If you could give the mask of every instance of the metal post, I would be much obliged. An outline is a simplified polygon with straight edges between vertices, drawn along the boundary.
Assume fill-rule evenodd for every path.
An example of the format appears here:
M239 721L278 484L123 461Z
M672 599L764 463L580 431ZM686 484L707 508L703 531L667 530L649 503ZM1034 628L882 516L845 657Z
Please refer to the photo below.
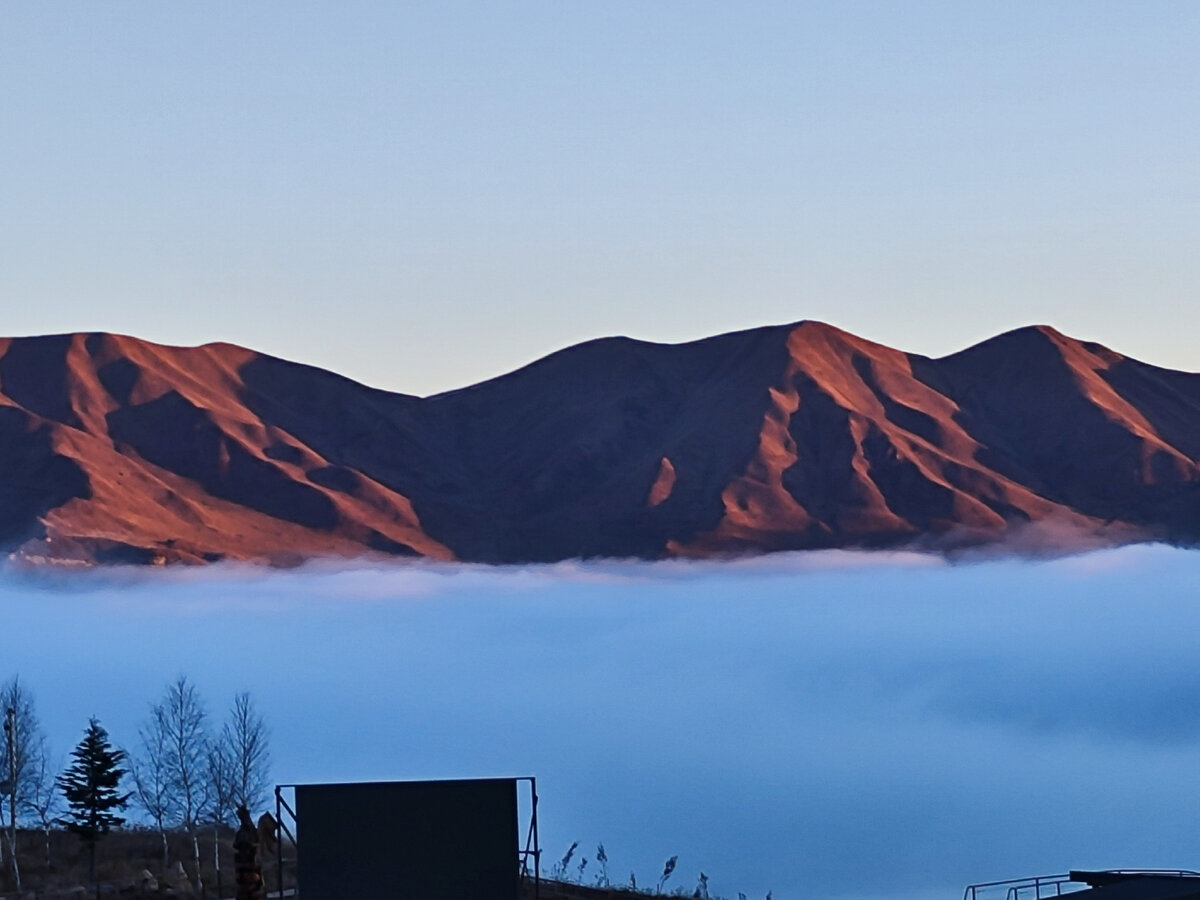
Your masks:
M538 833L538 817L537 813L538 799L536 788L536 778L531 778L532 812L531 812L533 836L534 870L534 894L535 900L540 900L540 843Z
M276 834L277 882L278 897L282 900L283 896L283 875L284 871L283 860L283 837L284 833L282 813L282 800L281 787L277 785L275 789L276 805L276 821L277 825Z
M515 778L517 782L524 781L529 782L530 796L530 821L523 852L518 846L518 854L521 861L521 869L519 873L519 882L523 886L527 883L531 857L533 862L533 900L540 900L540 845L538 835L537 807L538 803L535 778L531 776Z

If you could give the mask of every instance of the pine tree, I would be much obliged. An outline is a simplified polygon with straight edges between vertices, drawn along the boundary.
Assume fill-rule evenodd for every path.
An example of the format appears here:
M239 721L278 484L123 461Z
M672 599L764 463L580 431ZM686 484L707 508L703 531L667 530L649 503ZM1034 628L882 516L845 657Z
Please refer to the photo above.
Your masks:
M112 812L126 806L130 795L119 793L120 780L127 772L122 766L126 756L125 752L111 746L107 733L96 718L92 716L83 738L71 754L75 762L57 779L67 801L69 809L65 818L68 830L78 835L89 848L89 873L92 883L96 884L95 861L95 844L113 827L123 824L125 820Z

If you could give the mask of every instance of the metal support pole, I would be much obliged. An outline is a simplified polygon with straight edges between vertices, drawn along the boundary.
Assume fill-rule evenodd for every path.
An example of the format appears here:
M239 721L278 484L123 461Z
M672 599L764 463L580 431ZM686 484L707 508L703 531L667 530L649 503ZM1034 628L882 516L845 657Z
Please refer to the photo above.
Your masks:
M534 874L534 894L535 900L540 900L540 843L538 833L538 798L535 778L530 778L532 802L531 822L533 834Z
M281 787L277 785L275 789L276 805L276 821L277 825L276 838L277 884L278 897L282 900L283 896L283 875L284 871L283 858L283 835L284 831L282 813L283 802L282 798Z

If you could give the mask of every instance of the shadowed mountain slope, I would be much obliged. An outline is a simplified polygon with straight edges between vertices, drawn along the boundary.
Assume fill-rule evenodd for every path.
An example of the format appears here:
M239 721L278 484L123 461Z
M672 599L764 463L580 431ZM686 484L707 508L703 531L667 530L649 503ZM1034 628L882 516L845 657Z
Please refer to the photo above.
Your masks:
M176 349L116 335L82 334L0 340L0 540L22 560L58 562L256 560L284 563L314 556L380 554L501 562L608 556L706 555L818 547L981 544L1005 538L1025 524L1113 541L1155 537L1191 543L1200 537L1200 376L1156 368L1041 326L1016 330L940 360L902 353L820 323L802 321L669 346L611 337L565 349L509 374L457 391L421 398L372 389L334 374L225 344Z

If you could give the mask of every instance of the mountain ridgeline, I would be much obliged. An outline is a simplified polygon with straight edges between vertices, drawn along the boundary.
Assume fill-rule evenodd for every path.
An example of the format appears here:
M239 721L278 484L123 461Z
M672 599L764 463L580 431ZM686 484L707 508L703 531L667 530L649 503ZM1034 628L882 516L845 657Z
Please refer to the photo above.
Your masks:
M1044 327L1023 327L939 360L903 353L814 321L738 332L674 346L609 337L562 350L514 372L464 389L422 398L372 389L332 373L223 343L180 349L107 333L0 339L0 542L14 559L31 563L186 562L243 559L283 564L320 556L411 556L502 563L597 557L702 557L804 548L986 545L1038 527L1115 542L1148 539L1200 542L1200 376L1158 368Z

